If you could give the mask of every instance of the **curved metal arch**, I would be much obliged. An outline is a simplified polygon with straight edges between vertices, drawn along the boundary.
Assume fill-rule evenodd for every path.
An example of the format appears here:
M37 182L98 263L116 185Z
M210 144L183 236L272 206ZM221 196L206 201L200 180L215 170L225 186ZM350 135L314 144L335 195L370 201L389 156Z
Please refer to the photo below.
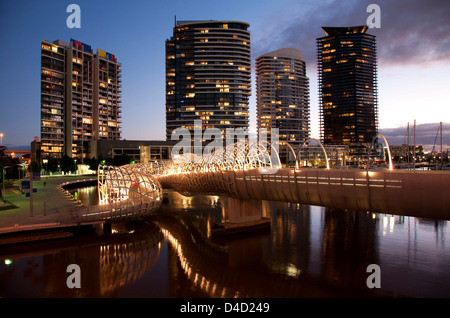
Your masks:
M292 152L294 156L295 168L296 169L300 168L299 167L297 160L297 156L292 146L286 141L282 140L283 141L278 141L276 142L280 144L281 145L283 143L287 145L288 145L288 146ZM286 164L288 163L287 161Z
M260 145L256 142L250 142L248 146L247 160L248 168L252 169L253 168L259 168L261 167L263 163L262 161L260 149Z
M281 168L281 162L278 151L276 149L271 143L265 140L262 140L257 142L260 143L264 142L269 146L270 146L275 153L278 160L279 168ZM268 157L270 161L270 168L273 168L273 165L270 154ZM268 149L269 148L266 148L266 152Z
M325 156L327 170L329 170L330 169L329 164L329 162L327 154L325 149L322 144L318 139L314 138L308 138L299 148L298 152L297 153L298 161L299 161L300 158L299 157L300 151L303 146L310 141L315 141L319 144L323 151ZM300 162L298 162L298 165L299 167L300 163Z
M170 163L166 163L162 172L164 174L178 173L201 172L224 170L250 169L255 168L281 166L281 163L277 149L270 142L264 141L249 141L243 142L241 141L215 150L207 155L199 157L189 153L180 155L179 157L173 159ZM271 147L278 162L274 162L273 158L267 150ZM150 170L153 170L151 166Z
M366 167L366 171L368 171L370 156L373 145L375 140L379 137L380 137L384 140L386 148L387 148L389 160L389 170L393 170L392 157L391 158L390 148L387 139L381 134L377 134L372 140L369 148L367 162Z

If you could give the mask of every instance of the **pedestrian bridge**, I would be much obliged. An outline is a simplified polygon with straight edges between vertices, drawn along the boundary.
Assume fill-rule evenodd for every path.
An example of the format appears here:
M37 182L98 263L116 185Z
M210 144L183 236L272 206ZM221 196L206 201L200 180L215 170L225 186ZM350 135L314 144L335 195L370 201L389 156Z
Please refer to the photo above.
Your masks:
M438 219L450 219L450 197L447 192L450 181L450 173L443 171L427 171L393 170L390 162L390 169L330 169L327 163L327 168L320 169L310 168L301 168L296 160L296 166L291 168L282 167L275 149L269 150L271 146L267 144L255 143L240 147L236 144L215 151L206 156L197 157L191 154L166 162L127 165L98 174L105 176L108 182L100 182L101 204L112 204L112 210L119 209L124 206L141 206L143 201L152 206L153 211L159 207L163 189L173 189L184 195L203 194L223 195L240 200L260 200L279 201L322 206L331 208L405 215ZM134 181L122 182L123 176L134 176Z
M347 170L333 169L307 169L282 168L273 173L267 175L263 169L256 169L225 171L193 172L161 175L157 177L163 188L171 188L183 194L206 193L228 196L243 200L251 199L288 202L328 207L332 208L395 214L442 219L450 219L450 197L447 192L450 184L450 173L433 171L369 170L351 169Z

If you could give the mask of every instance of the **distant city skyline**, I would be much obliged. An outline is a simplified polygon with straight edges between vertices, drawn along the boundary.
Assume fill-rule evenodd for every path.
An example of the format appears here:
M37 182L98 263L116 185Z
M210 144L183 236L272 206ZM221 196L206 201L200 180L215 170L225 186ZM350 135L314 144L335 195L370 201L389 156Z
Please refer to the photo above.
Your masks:
M81 29L69 29L66 24L68 1L19 1L3 3L0 13L0 24L4 46L1 54L0 65L2 76L0 80L0 132L4 133L3 144L10 148L29 145L35 136L40 136L40 99L40 44L42 40L67 39L72 38L118 54L123 64L123 139L165 140L165 40L172 35L175 15L178 20L235 20L250 23L252 67L252 95L250 99L250 133L256 133L256 106L255 57L287 46L301 50L306 58L307 75L310 79L311 137L319 137L319 119L315 38L323 35L322 26L351 26L365 24L369 14L365 8L374 1L276 1L257 1L247 0L222 2L200 1L94 1L75 1L81 7ZM450 146L450 109L447 94L450 83L450 40L449 29L450 3L444 0L407 0L391 1L384 0L375 2L381 7L381 28L367 31L377 36L378 62L379 127L392 145L406 141L406 124L416 122L416 143L434 145L439 121L444 121L444 148Z

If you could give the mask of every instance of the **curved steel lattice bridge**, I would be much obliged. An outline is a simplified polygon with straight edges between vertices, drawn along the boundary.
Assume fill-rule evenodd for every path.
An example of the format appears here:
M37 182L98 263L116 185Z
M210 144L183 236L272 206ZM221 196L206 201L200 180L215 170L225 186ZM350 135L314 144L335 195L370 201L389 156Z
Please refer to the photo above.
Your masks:
M108 206L105 210L108 220L112 221L120 219L141 217L140 216L153 214L161 205L163 197L163 190L159 182L150 174L145 171L140 171L132 165L118 167L110 166L99 166L98 175L99 206Z
M426 217L438 219L450 219L449 215L450 197L447 193L447 188L450 183L450 173L443 171L421 171L393 170L391 164L388 170L330 169L327 162L327 169L299 168L296 156L296 168L282 168L276 148L267 143L255 142L254 143L236 144L222 148L202 156L190 154L180 156L171 161L143 164L128 165L120 167L100 167L99 176L100 204L109 204L111 209L117 217L153 214L162 203L162 189L173 189L182 194L209 194L222 195L242 200L260 200L279 201L322 206L333 208Z

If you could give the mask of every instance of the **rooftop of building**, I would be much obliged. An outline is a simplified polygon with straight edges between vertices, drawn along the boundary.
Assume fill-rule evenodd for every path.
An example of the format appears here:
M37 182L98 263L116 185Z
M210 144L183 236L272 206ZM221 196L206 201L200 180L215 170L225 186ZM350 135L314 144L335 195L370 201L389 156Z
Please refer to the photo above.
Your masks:
M367 32L368 26L367 25L363 25L361 26L341 27L322 27L327 36L347 35L352 34L363 34Z
M293 48L284 48L266 53L258 57L257 59L264 57L278 57L293 58L305 61L305 58L303 54L300 50Z
M251 25L250 24L246 22L230 20L179 20L175 20L176 24L176 26L185 25L199 24L212 23L230 24L235 23L240 24L244 24L247 28Z

